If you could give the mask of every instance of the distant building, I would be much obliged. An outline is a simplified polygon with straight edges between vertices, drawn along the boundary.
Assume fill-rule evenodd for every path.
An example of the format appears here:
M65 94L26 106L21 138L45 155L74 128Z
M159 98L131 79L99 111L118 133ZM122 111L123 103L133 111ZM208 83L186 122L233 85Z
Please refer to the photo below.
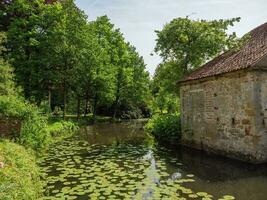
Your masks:
M267 22L250 32L250 39L241 49L235 52L230 51L223 54L196 70L180 81L181 110L182 130L182 143L189 146L200 149L255 163L260 163L267 162Z

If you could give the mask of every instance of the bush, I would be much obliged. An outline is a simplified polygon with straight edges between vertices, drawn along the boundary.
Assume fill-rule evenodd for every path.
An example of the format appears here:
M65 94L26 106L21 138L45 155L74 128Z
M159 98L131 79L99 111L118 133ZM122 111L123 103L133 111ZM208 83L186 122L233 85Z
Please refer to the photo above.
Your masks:
M76 126L73 122L67 121L58 121L60 122L56 122L48 126L48 130L54 138L55 137L67 137L72 135L79 129L77 125Z
M28 103L21 98L14 96L0 96L0 109L1 117L7 117L14 118L18 119L22 121L22 125L21 129L20 136L17 140L20 144L31 148L35 150L39 150L43 148L51 142L51 136L47 128L47 117L40 115L40 112L38 108Z
M32 151L27 150L23 147L8 141L0 141L0 162L2 166L0 166L0 199L3 200L34 200L39 198L41 194L42 187L40 178L40 173L35 161L35 157Z
M23 145L31 148L34 150L39 151L43 149L49 145L54 140L52 136L63 137L69 136L77 130L77 126L70 122L61 121L53 124L48 124L48 119L46 115L41 115L41 111L35 106L28 103L22 99L14 96L0 96L0 113L1 113L0 117L7 117L14 118L18 119L22 121L22 125L20 135L20 137L16 139L19 143Z
M161 114L159 115L155 115L150 119L145 128L148 132L155 136L155 138L159 140L159 141L168 142L173 142L173 141L177 142L180 140L181 136L181 129L180 116L177 114Z

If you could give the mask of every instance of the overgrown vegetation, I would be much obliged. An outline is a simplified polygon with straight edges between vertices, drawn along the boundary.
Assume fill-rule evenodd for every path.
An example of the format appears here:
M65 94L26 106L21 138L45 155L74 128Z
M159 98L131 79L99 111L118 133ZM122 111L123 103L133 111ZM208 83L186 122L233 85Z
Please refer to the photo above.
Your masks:
M40 180L40 173L35 161L35 157L34 152L30 151L21 146L8 141L0 141L0 162L2 165L0 168L0 200L36 200L41 196L42 184Z
M17 120L21 122L21 130L16 130L20 132L13 135L15 136L12 140L18 144L5 140L0 140L0 199L7 200L29 200L36 200L41 194L41 188L40 173L35 161L35 156L51 144L61 138L69 137L72 134L77 130L77 126L71 122L61 121L54 123L48 123L48 114L45 113L35 105L28 102L21 94L21 90L15 86L13 79L14 76L12 68L4 58L1 53L6 50L1 45L5 39L5 35L0 33L0 105L0 118L6 120Z
M77 130L77 126L71 122L62 121L54 123L48 124L48 115L42 115L39 109L35 106L25 101L22 97L14 96L10 96L0 95L0 117L4 118L19 119L22 123L21 131L18 135L20 136L15 140L22 145L37 151L40 151L46 147L54 141L55 137L66 137Z
M181 125L180 118L179 114L157 114L152 117L147 124L145 128L148 132L155 136L155 137L158 141L171 143L178 144L181 137Z

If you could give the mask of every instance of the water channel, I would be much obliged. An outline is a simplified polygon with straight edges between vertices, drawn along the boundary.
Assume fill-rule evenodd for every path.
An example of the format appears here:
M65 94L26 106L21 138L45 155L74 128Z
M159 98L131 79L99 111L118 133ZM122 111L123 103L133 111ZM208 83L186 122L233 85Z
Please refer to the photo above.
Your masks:
M80 200L93 199L120 199L155 200L159 199L180 200L194 199L199 200L228 200L232 199L243 200L267 200L267 165L252 165L180 147L165 147L161 145L155 144L153 138L144 132L142 123L130 122L132 123L100 124L81 129L81 134L65 140L51 147L48 153L42 160L40 164L45 175L47 183L45 189L46 197L43 199L76 199Z

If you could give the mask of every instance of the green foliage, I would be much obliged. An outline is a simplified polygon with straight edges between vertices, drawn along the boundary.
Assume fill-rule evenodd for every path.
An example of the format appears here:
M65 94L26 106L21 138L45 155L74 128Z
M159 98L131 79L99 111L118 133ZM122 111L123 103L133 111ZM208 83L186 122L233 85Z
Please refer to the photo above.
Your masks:
M176 62L177 67L177 71L181 71L184 75L185 74L198 67L215 56L227 50L231 49L239 44L239 40L236 36L236 33L228 34L227 31L229 26L233 26L235 22L239 22L241 18L235 18L224 20L214 20L210 21L204 20L192 20L187 17L185 18L181 18L173 19L170 23L165 25L162 31L156 31L158 37L156 46L155 51L166 61L172 61Z
M181 79L190 72L199 67L219 54L230 49L235 50L244 43L245 39L239 39L234 32L229 34L228 33L228 28L234 25L235 22L239 22L241 18L235 18L224 20L192 20L187 17L185 18L181 18L173 19L170 23L166 24L161 31L156 31L157 35L157 43L154 51L162 57L163 61L157 68L153 80L151 87L152 87L154 112L160 111L175 112L179 112L179 89L176 82Z
M2 45L6 40L6 36L4 33L0 32L0 84L0 95L10 95L14 94L15 90L14 92L15 86L13 80L13 70L5 60L3 57L3 55L6 50L4 46Z
M180 105L179 103L179 99L177 95L172 93L170 93L161 88L160 88L158 92L154 94L153 105L153 109L154 113L174 113L178 111Z
M0 109L1 117L5 117L14 118L18 119L22 121L22 126L19 141L19 143L25 146L30 147L35 150L41 149L48 145L51 141L51 137L49 132L47 130L47 119L45 116L41 116L39 112L38 108L26 102L21 98L13 96L0 96Z
M162 114L160 115L155 115L150 119L145 128L146 130L147 131L155 136L155 138L159 140L160 141L165 141L169 142L172 141L176 141L178 142L181 136L181 131L180 118L179 114Z
M0 13L0 19L10 19L5 22L0 22L0 27L7 32L7 39L6 46L8 46L7 56L10 58L10 64L14 67L16 83L23 88L25 99L37 104L38 106L44 102L48 102L48 109L43 109L45 112L50 110L54 111L56 107L61 108L64 117L67 111L69 111L74 114L77 101L77 113L79 116L81 108L86 116L91 111L95 118L99 107L106 107L105 114L116 116L118 112L118 117L124 112L123 107L134 108L147 107L149 92L149 76L145 69L145 65L142 57L140 57L135 48L125 41L122 33L111 22L107 16L98 17L95 21L88 22L87 17L84 12L77 8L73 0L67 0L56 3L46 5L43 0L35 0L31 1L22 0L18 1L11 1L5 2L4 11Z
M32 152L19 145L12 143L8 141L0 141L0 162L3 163L3 168L0 168L0 199L3 200L34 200L38 199L41 195L42 184L40 178L40 173L35 161L35 156Z
M162 90L169 93L174 93L178 94L179 93L176 81L179 80L183 77L183 73L179 70L177 70L177 65L173 60L172 62L168 62L162 63L157 67L154 75L152 85L153 83L153 89L156 91L161 89Z
M10 63L14 68L16 72L16 80L19 85L23 87L26 99L29 99L33 97L39 100L42 96L41 92L42 92L45 86L46 82L45 76L48 76L45 72L46 66L42 63L45 57L44 56L42 50L45 46L44 41L50 36L50 27L55 26L56 19L54 14L58 13L58 6L44 5L44 1L40 0L26 1L28 0L21 0L19 1L11 1L4 6L4 12L0 14L10 16L9 24L8 22L5 26L7 34L8 55L10 59Z
M63 138L68 137L74 134L79 128L73 122L67 121L61 121L53 123L52 124L48 126L48 130L54 138L56 138L61 137L59 138L65 137Z
M24 100L17 97L11 96L0 96L0 113L1 113L0 117L16 118L22 121L22 126L19 139L17 139L20 144L38 151L40 151L47 147L49 144L53 143L55 139L54 137L67 137L76 132L77 126L70 122L61 121L53 124L48 124L48 120L47 116L41 115L40 111L37 107L32 105L28 103Z

